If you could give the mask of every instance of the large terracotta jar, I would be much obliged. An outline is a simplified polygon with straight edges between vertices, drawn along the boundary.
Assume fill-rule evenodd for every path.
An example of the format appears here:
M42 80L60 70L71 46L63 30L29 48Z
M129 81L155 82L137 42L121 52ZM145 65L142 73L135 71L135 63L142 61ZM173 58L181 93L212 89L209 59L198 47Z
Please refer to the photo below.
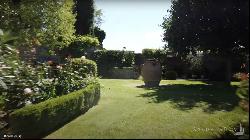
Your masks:
M147 59L143 65L142 64L141 74L146 87L152 87L159 86L159 84L161 80L161 66L159 62L160 61L158 61L154 59L148 59L148 61Z

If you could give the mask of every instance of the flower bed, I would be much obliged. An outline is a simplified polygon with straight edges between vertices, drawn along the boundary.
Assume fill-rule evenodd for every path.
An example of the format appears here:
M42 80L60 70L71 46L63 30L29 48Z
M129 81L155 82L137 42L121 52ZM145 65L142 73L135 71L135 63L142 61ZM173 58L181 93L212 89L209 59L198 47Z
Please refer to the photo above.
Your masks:
M11 113L9 117L10 121L10 127L11 133L22 135L22 138L35 138L42 137L54 130L65 124L86 111L93 106L97 104L100 97L100 86L97 82L89 85L85 88L60 97L54 98L34 105L30 105L17 110Z

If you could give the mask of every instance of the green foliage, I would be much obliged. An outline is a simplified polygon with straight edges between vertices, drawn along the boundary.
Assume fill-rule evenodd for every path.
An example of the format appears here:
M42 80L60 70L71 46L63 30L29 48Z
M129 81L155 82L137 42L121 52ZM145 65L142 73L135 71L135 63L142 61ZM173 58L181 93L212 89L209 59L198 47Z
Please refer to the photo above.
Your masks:
M12 32L8 31L3 31L1 28L0 31L0 46L4 46L3 47L11 43L12 41L17 39L18 38L14 36Z
M17 38L12 36L10 32L3 32L0 36L0 80L1 84L0 89L0 95L6 100L5 103L5 109L12 109L19 108L25 105L25 101L31 98L23 92L25 88L29 88L32 90L37 87L36 86L36 82L38 82L41 76L40 70L39 72L38 69L32 68L31 66L24 63L19 60L17 50L9 43L12 41Z
M198 51L203 51L206 53L224 55L222 56L229 55L247 54L249 47L249 0L235 1L231 0L209 1L195 1L189 0L185 1L181 0L172 1L172 6L170 11L169 9L169 16L164 18L164 22L162 23L162 27L164 30L164 35L163 39L167 44L165 46L177 54L182 56L187 55L191 52L194 54Z
M145 59L156 59L160 61L161 62L165 61L164 60L167 56L168 55L171 53L165 50L157 49L143 49L142 51L142 55L143 55Z
M166 71L163 75L166 80L176 80L177 76L177 73L174 71Z
M70 121L79 115L85 112L94 105L96 105L100 97L100 84L92 84L82 90L76 91L67 95L45 101L35 105L31 105L15 111L10 114L10 126L13 133L22 135L22 138L41 138L50 132Z
M95 27L94 30L94 34L98 39L100 43L100 44L102 47L102 43L106 36L106 35L105 31L99 28L100 27Z
M99 50L90 55L90 59L95 61L97 63L98 69L98 74L105 77L109 75L109 71L114 67L121 67L119 68L126 67L131 67L134 63L135 56L134 52L130 51L126 51L112 50Z
M244 111L249 112L249 72L248 74L244 73L241 73L239 77L241 81L239 87L236 92L237 96L242 100L239 103L239 104L243 110L246 110ZM249 122L250 121L246 120L247 122L245 123L249 124ZM248 132L247 134L249 135Z
M103 13L101 9L98 9L97 11L97 7L95 7L94 18L94 27L95 27L99 28L103 22L102 15L103 17Z
M103 44L102 43L106 36L106 35L105 31L100 28L100 27L103 22L102 16L103 16L102 10L100 9L97 10L97 7L95 7L94 17L94 21L92 29L93 31L93 35L98 38L99 42L100 42L100 46L103 47Z
M0 2L0 20L1 18L0 27L2 28L10 30L18 34L19 38L18 41L20 42L19 45L24 45L28 46L39 45L49 46L52 50L55 47L63 47L69 45L75 31L74 28L75 19L75 15L71 12L74 4L74 0L43 0L21 1L14 3L14 1L8 0L4 0Z
M82 89L83 88L92 83L98 83L97 78L96 80L97 67L95 62L90 60L79 58L72 58L74 59L70 59L66 64L61 67L60 65L58 69L57 70L57 74L55 78L54 76L54 86L55 84L56 95L62 95L67 94L76 90Z
M76 90L82 89L83 88L92 83L98 83L97 78L96 80L97 71L97 67L95 62L87 59L79 58L74 58L72 59L71 59L62 67L58 69L58 74L55 78L55 82L56 94L58 95L62 95L67 94Z
M35 93L35 94L31 96L31 99L32 103L39 103L46 100L53 98L55 98L57 96L56 93L56 84L54 79L40 79L36 84L37 88L34 89Z
M167 50L159 49L143 49L142 51L142 55L144 58L145 59L154 59L158 60L161 64L162 70L162 77L165 78L166 78L165 76L167 71L173 71L177 72L179 76L183 75L184 71L185 71L184 62L181 58L174 56L174 55L171 51Z
M142 52L143 56L147 59L151 59L155 58L154 52L155 54L155 49L143 49Z
M210 80L218 80L227 82L229 84L231 80L231 73L232 69L231 62L233 60L237 57L241 57L241 59L245 59L249 54L249 0L236 1L232 0L228 1L227 0L215 1L194 1L190 0L184 1L180 0L172 1L172 6L170 10L168 16L164 17L164 22L162 23L162 27L164 31L163 39L166 43L165 47L168 48L177 55L181 57L184 57L190 54L196 55L201 52L204 56L207 55L216 55L221 57L213 62L218 62L217 65L221 65L223 69L219 68L215 70L214 63L205 63L207 68L207 78ZM221 63L221 59L227 59L226 61ZM222 65L220 64L225 63Z
M204 74L204 66L203 57L201 56L188 55L185 59L185 60L187 67L188 74L194 74L192 75L202 76L200 75Z
M76 90L81 89L92 83L98 83L95 78L97 71L96 65L93 61L89 60L73 59L63 67L59 66L51 66L44 64L35 66L36 68L26 64L18 59L17 52L14 47L7 43L14 39L9 34L9 32L6 36L4 31L0 37L0 73L0 85L1 96L6 100L4 105L6 110L10 110L23 107L24 106L31 103L38 103L48 99L53 98L59 95L66 94ZM51 68L56 73L52 76L49 76ZM29 92L30 93L26 93L25 90ZM8 39L7 35L10 36Z
M204 75L211 81L224 81L225 83L225 80L228 75L228 63L229 59L227 59L227 58L215 55L204 55L202 59L203 62L202 62L205 69ZM231 73L230 72L230 77L232 77Z
M98 51L94 51L92 59L99 63L102 62L106 63L104 64L107 65L112 65L114 67L129 67L133 65L134 63L134 52L130 51L111 50L102 50Z
M49 66L43 65L39 65L35 68L19 60L17 51L13 45L9 44L17 37L13 37L10 32L3 32L0 36L0 79L1 85L0 87L1 95L5 101L4 104L4 110L10 110L23 107L28 103L37 103L56 96L54 89L54 83L52 80L44 79L47 78L46 72L47 74ZM25 93L25 89L30 91L30 93Z
M157 50L153 49L143 49L142 51L142 55L143 55L145 59L156 59L154 53L155 55L155 51Z
M63 48L60 52L63 56L64 57L70 56L74 58L80 57L85 55L85 53L94 48L99 46L100 44L98 40L98 38L90 36L78 36L74 37L71 41L71 44L67 47Z
M161 65L165 67L170 67L168 66L167 66L166 62L168 58L169 57L173 57L173 53L170 52L170 51L163 49L143 49L142 51L142 55L144 58L145 59L154 59L158 60L161 64Z
M26 65L23 63L19 63L17 67L13 66L7 68L5 67L0 76L1 78L2 76L2 81L5 83L6 87L1 88L1 94L5 97L6 101L6 108L4 109L11 109L20 108L24 106L26 101L31 100L33 100L33 97L29 95L31 94L35 94L35 91L37 87L38 89L37 83L39 82L41 74L37 69L33 68L30 66ZM30 89L31 93L29 94L25 93L26 88Z
M90 60L70 59L73 60L67 63L63 66L64 67L58 65L56 68L52 68L55 66L48 66L44 65L39 67L34 70L37 70L33 73L40 74L38 80L33 80L33 88L31 88L33 92L26 100L31 101L31 103L37 103L62 95L84 88L88 85L92 83L98 83L97 79L95 78L97 70L95 62L94 62ZM54 69L54 75L50 77L47 75L50 73L49 69ZM37 69L39 68L43 70L41 70Z
M74 40L71 42L82 43L84 45L94 46L98 46L99 44L99 42L97 38L96 37L88 36L76 36Z
M0 75L2 84L0 89L2 94L6 101L5 104L5 108L6 110L10 110L18 108L25 106L27 102L35 103L43 101L47 99L55 97L55 93L52 88L53 88L53 82L49 81L50 82L46 82L44 75L44 74L47 70L47 69L41 66L37 66L37 68L34 68L22 62L18 63L17 59L15 65L11 65L10 63L5 63L8 67L1 65L0 64L1 69L1 73ZM26 93L24 89L28 89L32 92L30 93Z
M84 77L92 76L96 77L97 75L97 66L95 62L91 60L80 58L72 58L74 59L70 59L69 66L73 69L71 70L76 71L80 74L78 75Z
M78 90L84 88L88 85L92 83L98 83L97 79L95 77L91 77L89 74L80 73L84 71L74 70L74 66L72 67L69 65L67 65L62 68L63 69L58 70L58 75L55 79L55 83L56 93L58 95L62 95L67 94L76 90ZM83 67L85 66L83 65L82 65Z
M242 80L240 83L240 85L238 89L237 90L237 94L240 98L249 102L249 79L244 79L246 80Z

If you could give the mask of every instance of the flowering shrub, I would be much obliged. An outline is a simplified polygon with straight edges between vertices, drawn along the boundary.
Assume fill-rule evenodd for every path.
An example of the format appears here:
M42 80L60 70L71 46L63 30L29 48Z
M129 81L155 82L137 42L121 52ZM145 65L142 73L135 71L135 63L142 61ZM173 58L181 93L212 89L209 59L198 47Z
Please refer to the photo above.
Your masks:
M74 59L63 66L58 65L54 62L50 61L45 64L39 64L34 67L23 62L18 58L18 51L14 47L10 45L10 41L14 39L8 34L2 34L0 37L0 101L0 108L3 108L5 110L11 110L19 108L34 103L38 103L51 98L65 94L67 94L71 92L85 87L89 84L97 81L95 77L97 69L94 61L88 60ZM78 68L77 64L79 67L86 68L82 71ZM90 72L90 74L87 73Z
M0 75L2 83L1 89L1 93L5 100L6 105L5 106L7 110L11 109L20 108L24 106L27 102L37 102L34 97L39 94L41 93L45 93L47 91L43 89L45 88L39 89L40 88L45 86L45 84L41 81L43 77L43 74L38 71L38 68L34 68L30 66L23 63L18 63L18 66L12 66L4 63L0 65L1 69L1 73Z
M15 39L9 32L5 33L5 31L0 37L0 95L2 99L1 103L2 109L7 110L11 110L25 106L26 104L35 103L49 98L54 97L53 86L52 82L49 83L42 80L47 77L47 73L49 67L45 65L40 65L35 68L21 61L18 56L18 52L16 48L10 43Z
M79 58L73 58L68 60L66 64L60 65L51 65L52 62L49 63L52 68L53 66L53 74L49 76L50 80L47 80L47 84L45 83L40 82L40 89L45 89L42 91L46 91L46 92L45 96L40 96L44 98L48 96L48 98L65 94L67 94L73 91L86 87L89 83L90 81L94 80L97 72L97 67L95 62L87 59ZM52 71L48 72L46 73L52 73L50 72Z
M59 69L59 74L57 78L56 77L55 82L56 94L59 95L67 94L73 91L86 87L88 85L91 78L90 76L88 77L86 77L82 75L80 75L78 71L74 71L73 68L66 65L60 71ZM94 81L94 78L93 79Z
M16 49L12 46L11 47L10 42L16 39L11 36L10 32L6 32L1 35L0 36L0 82L1 84L0 89L1 95L4 100L5 108L8 109L20 108L24 105L26 100L29 96L24 89L28 87L33 89L34 85L35 81L39 80L39 74L30 66L25 64L18 59L18 53Z
M70 59L68 63L67 62L67 66L71 68L71 71L76 71L80 74L78 75L84 77L93 76L97 76L97 66L95 62L91 60L87 59L84 59L84 57L80 58L76 58Z
M32 95L31 98L32 103L38 103L45 100L56 97L56 94L55 83L54 79L43 79L39 80L36 84L37 88L35 88L34 92L36 93Z

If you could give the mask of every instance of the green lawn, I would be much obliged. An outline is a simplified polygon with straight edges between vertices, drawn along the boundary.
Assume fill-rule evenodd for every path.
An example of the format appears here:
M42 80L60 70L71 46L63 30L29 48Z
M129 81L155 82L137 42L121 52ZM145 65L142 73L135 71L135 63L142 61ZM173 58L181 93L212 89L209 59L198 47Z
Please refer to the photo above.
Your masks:
M47 138L121 138L215 138L222 134L224 130L232 130L233 126L243 119L248 119L249 115L243 111L238 105L239 98L234 94L238 83L233 83L234 86L227 88L219 84L213 85L213 83L205 83L197 81L178 80L170 81L165 80L161 82L161 86L158 88L147 89L142 86L143 82L139 80L125 80L104 79L100 80L103 86L99 104L91 109L85 114L77 118L46 137Z

